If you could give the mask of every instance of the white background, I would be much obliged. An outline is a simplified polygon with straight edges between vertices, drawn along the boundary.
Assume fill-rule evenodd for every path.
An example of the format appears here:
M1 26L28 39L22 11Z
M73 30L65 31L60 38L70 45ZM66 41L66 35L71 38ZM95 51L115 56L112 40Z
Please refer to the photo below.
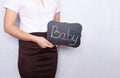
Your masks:
M120 7L120 0L61 0L62 13L61 14L61 21L72 22L78 22L82 24L83 25L82 38L82 42L80 47L73 49L75 48L63 49L59 49L58 69L57 71L56 78L120 78ZM3 32L3 24L4 10L2 6L3 4L3 0L0 0L0 78L20 78L19 75L17 66L18 54L18 46L17 39L14 38Z

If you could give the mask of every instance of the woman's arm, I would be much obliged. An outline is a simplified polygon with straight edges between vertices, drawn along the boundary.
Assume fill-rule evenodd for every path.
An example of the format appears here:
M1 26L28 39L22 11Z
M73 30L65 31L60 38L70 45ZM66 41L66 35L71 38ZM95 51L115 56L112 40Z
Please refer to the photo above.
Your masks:
M45 38L32 35L21 30L16 26L15 27L16 16L17 18L17 13L14 11L10 9L6 9L4 20L4 31L13 36L19 39L26 41L32 41L38 43L41 48L45 48L48 47L52 48L53 46L50 42L45 39Z
M59 22L60 22L60 12L57 12L54 17L54 21Z

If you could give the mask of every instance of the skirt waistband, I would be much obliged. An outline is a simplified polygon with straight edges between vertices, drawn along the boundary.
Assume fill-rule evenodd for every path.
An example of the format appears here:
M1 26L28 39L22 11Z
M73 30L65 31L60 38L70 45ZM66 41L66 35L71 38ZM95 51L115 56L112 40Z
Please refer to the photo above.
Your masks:
M34 33L29 33L36 36L41 36L46 38L47 34L47 32L32 32Z
M40 46L36 43L32 41L28 41L20 40L19 38L19 47L27 47L31 48L29 47L34 48L40 48ZM46 38L47 34L47 32L35 32L31 33L28 33L36 36L40 36Z

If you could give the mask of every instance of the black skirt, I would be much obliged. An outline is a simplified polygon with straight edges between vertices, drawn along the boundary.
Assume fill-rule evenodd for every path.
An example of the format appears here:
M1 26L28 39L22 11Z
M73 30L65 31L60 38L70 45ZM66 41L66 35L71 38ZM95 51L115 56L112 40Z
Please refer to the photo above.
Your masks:
M37 43L30 41L25 41L19 40L19 56L18 65L19 71L21 78L55 78L56 71L57 67L57 60L58 56L57 49L56 47L50 48L40 48L40 47ZM46 38L46 33L30 33L37 36L41 36Z

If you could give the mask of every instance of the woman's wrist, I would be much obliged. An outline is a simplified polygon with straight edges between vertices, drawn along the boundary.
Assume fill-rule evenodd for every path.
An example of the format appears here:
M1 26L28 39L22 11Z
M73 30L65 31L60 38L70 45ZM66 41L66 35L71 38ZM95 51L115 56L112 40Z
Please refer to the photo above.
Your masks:
M32 41L36 43L37 43L38 39L40 39L40 37L32 35L31 40Z

